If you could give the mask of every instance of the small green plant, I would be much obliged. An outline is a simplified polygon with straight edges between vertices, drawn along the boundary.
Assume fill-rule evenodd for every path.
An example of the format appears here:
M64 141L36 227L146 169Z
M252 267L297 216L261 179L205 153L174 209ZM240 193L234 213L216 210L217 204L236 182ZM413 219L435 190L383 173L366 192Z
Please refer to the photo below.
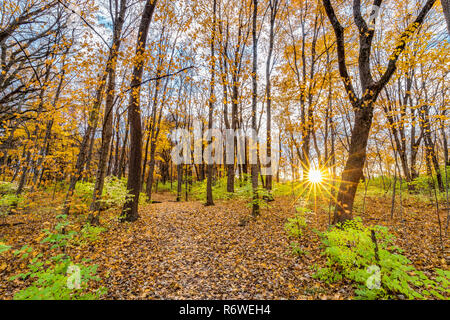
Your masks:
M176 189L176 181L172 181L172 183L169 182L171 181L166 181L165 183L159 182L157 188L158 192L170 192L174 189Z
M0 195L10 194L14 194L15 193L17 188L13 183L2 181L0 181Z
M112 208L122 207L126 201L128 192L126 186L126 179L119 179L116 177L106 177L105 183L102 196L99 200L101 211L106 210ZM85 211L92 201L93 195L94 185L95 184L91 182L81 181L76 185L75 194L77 199L78 198L82 205L83 209L80 211ZM144 194L141 194L140 199L140 203L145 202L145 198Z
M357 286L355 291L357 299L385 299L396 298L399 294L408 299L424 299L434 297L444 299L444 295L449 293L449 281L450 271L436 270L438 277L434 280L429 279L424 273L414 268L411 263L402 253L401 249L393 245L394 237L385 227L377 226L370 228L363 226L360 219L356 218L334 227L324 233L319 233L322 239L324 250L323 254L327 257L327 266L317 270L315 277L327 282L335 282L346 278L355 282Z
M6 193L0 197L0 215L7 215L13 212L19 205L22 201L23 199L22 197L15 194Z
M261 186L259 186L257 190L258 197L254 198L252 196L250 203L247 204L248 208L253 206L253 204L257 204L258 205L260 209L266 209L270 208L269 202L266 200L271 198L272 196L269 191ZM253 191L251 191L252 195Z
M81 239L86 240L90 242L93 242L97 240L100 234L106 230L105 228L98 226L93 226L88 223L82 227L80 234L81 235Z
M42 253L34 254L33 249L26 245L18 250L14 251L14 255L23 260L28 260L28 271L13 276L10 280L30 278L34 280L31 285L15 294L14 300L47 300L98 299L106 293L106 290L102 287L94 291L89 290L89 284L100 281L100 277L96 276L97 269L97 265L84 265L90 261L84 259L82 264L74 264L70 256L65 253L65 248L76 234L76 232L67 230L69 223L66 215L60 215L58 224L55 226L54 231L44 230L47 235L41 242L52 244L51 249L59 249L62 253L49 258L45 258Z
M290 244L291 251L295 254L300 256L305 254L307 252L303 250L298 241L301 239L307 226L305 218L301 213L297 213L294 218L288 218L288 222L285 225L285 229L288 234L289 238L295 239L295 241L291 241Z
M63 214L56 217L59 221L55 226L54 230L45 229L43 230L46 236L42 241L43 243L47 242L52 244L51 249L58 248L62 248L66 246L73 238L78 232L72 230L68 230L69 222L67 219L67 215Z
M23 279L30 278L36 279L30 286L20 291L14 295L14 300L88 300L97 299L105 294L105 289L101 288L94 292L88 292L88 283L91 281L98 281L101 279L96 275L97 265L88 266L81 264L73 264L70 258L63 254L58 255L47 260L42 259L42 254L38 254L32 259L28 265L29 271L12 277L11 280L19 278ZM24 260L32 250L28 247L22 257ZM83 261L88 263L88 260Z
M11 250L11 246L9 246L5 244L2 242L0 242L0 254L1 254L9 250L10 248Z

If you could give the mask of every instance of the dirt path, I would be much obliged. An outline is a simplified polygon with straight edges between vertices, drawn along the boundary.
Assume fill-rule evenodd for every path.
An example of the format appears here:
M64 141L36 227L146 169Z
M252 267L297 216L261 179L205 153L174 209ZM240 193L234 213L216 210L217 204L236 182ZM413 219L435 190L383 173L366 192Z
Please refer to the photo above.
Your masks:
M299 257L289 252L289 240L284 229L285 222L295 214L288 197L280 198L271 203L272 208L263 210L259 217L243 225L250 212L246 202L237 200L217 201L215 206L206 207L199 201L175 202L172 193L155 194L154 199L162 203L141 205L139 220L133 223L118 223L117 218L118 212L114 211L102 216L102 224L108 228L95 242L69 246L67 251L77 264L86 258L93 259L90 263L97 264L102 283L108 290L107 299L349 299L354 295L351 285L346 283L326 284L313 279L314 266L323 266L325 260L321 253L319 239L312 229L325 230L328 225L327 211L319 206L317 214L307 213L308 230L300 242L307 254ZM398 237L398 243L418 269L425 270L437 267L447 269L446 256L439 252L438 230L433 211L426 208L405 207L405 222L383 218L389 205L387 200L370 198L370 211L363 217L366 223L386 224ZM8 243L18 247L27 244L48 255L57 254L48 251L48 244L39 244L43 229L56 225L55 210L44 210L27 214L8 217L8 224L23 220L26 224L2 228L2 238ZM0 260L0 298L9 299L28 283L21 281L7 281L11 276L26 271L26 264L11 255L2 264ZM85 216L70 216L78 228L84 224Z
M129 298L134 297L164 299L283 299L307 298L304 288L305 281L313 282L307 256L302 261L288 252L288 243L283 226L288 213L280 211L278 215L270 215L263 213L259 219L242 226L242 220L247 214L246 204L240 202L226 203L218 202L212 207L205 207L199 202L174 202L169 195L160 195L154 199L162 202L143 207L140 212L142 218L125 233L132 237L116 254L116 258L129 268L128 273L121 270L107 279L107 285L111 287L110 298Z

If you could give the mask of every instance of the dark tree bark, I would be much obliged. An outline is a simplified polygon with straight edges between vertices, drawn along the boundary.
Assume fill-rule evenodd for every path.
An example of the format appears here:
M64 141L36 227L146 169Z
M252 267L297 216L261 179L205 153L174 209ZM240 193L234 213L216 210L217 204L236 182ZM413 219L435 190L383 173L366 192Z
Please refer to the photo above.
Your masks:
M445 167L450 166L449 149L448 140L446 132L446 128L449 129L446 126L447 118L446 111L448 111L444 108L441 113L442 117L440 125L440 132L442 136L444 153L444 161Z
M272 107L271 84L271 79L272 59L274 43L275 33L274 29L280 2L279 0L269 0L270 16L269 39L269 48L266 63L266 98L267 126L266 130L267 136L267 144L266 151L267 157L270 161L266 164L270 169L272 165L271 159L272 155L271 142L271 136L272 130L271 125L272 119L271 115ZM272 191L272 182L273 172L270 172L266 177L266 181L265 186L267 190Z
M114 176L118 176L118 172L120 155L120 115L119 108L116 109L115 124L115 136L116 134L115 143L115 151L114 162L113 166L112 173Z
M252 128L256 133L257 127L257 65L257 24L258 0L253 0L253 6L252 29L253 50L252 73ZM251 163L251 171L252 191L253 195L252 206L252 216L258 216L260 212L259 204L258 185L258 174L259 172L257 163ZM256 139L256 136L251 138ZM258 146L254 143L256 148Z
M434 168L437 182L439 190L442 192L444 191L444 184L437 157L435 149L435 143L432 138L431 132L431 128L429 112L429 105L424 105L421 109L421 115L422 121L420 122L422 125L422 134L424 138L424 144L426 157L427 169L428 175L432 176L431 165L432 164Z
M148 153L150 145L150 119L149 117L145 126L147 129L146 128L147 134L147 136L144 149L144 157L142 167L142 172L141 181L144 181L145 179L146 168L148 157ZM141 184L141 190L143 190L143 186Z
M129 137L129 123L128 119L126 119L125 134L125 138L124 138L119 161L118 166L118 173L117 175L120 180L125 174L125 170L127 159L127 149Z
M373 79L370 68L370 56L375 29L370 28L362 16L360 0L353 0L353 13L354 21L358 28L360 44L358 66L362 92L362 96L358 98L347 69L344 41L344 29L338 20L330 0L322 0L326 13L335 33L338 57L339 71L346 91L355 113L354 124L352 132L348 158L341 177L341 184L339 189L333 223L342 222L353 217L352 212L354 200L358 184L363 175L363 169L366 158L366 149L373 118L373 108L376 100L381 91L389 81L396 70L396 64L408 41L417 30L423 22L426 16L437 0L427 0L414 22L402 33L400 42L394 50L384 73L377 82ZM373 4L379 7L383 0L374 0ZM375 21L370 21L372 26Z
M183 165L179 164L175 167L177 167L177 194L176 201L179 202L181 201L182 183L182 166Z
M450 36L450 0L441 0L441 3L447 26L448 33Z
M215 0L213 2L213 20L211 42L211 75L210 86L209 109L209 113L208 128L212 130L213 124L213 116L215 97L214 98L215 75L215 44L216 22L216 11L217 1ZM207 165L207 186L206 195L207 197L205 205L209 206L214 205L213 198L212 190L213 168L213 163Z
M109 54L109 62L107 66L108 82L106 90L106 97L105 110L102 131L102 141L100 151L100 155L95 184L93 192L93 197L90 209L92 212L89 216L89 221L93 224L98 224L99 220L98 213L100 209L100 200L103 190L106 174L107 166L107 162L109 158L111 140L113 132L113 113L115 90L117 60L122 40L122 32L127 6L127 0L120 0L120 8L116 8L116 12L114 22L113 35L113 39Z
M138 209L139 197L141 186L142 136L140 108L140 93L143 70L143 55L145 51L149 28L157 1L158 0L147 0L144 9L139 27L135 58L131 83L130 100L128 108L128 114L130 126L130 140L129 171L127 184L127 188L129 196L124 205L122 213L122 221L134 221L138 219Z

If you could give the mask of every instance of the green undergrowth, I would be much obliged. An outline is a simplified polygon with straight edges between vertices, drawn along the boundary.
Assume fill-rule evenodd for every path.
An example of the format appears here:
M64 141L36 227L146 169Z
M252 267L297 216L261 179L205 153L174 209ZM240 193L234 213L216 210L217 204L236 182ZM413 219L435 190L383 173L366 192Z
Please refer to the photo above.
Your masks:
M356 299L396 299L402 297L406 299L448 299L450 291L450 271L434 269L434 279L429 278L425 273L416 269L410 260L403 255L403 250L394 245L395 237L389 233L387 228L381 226L367 227L363 225L360 219L356 218L341 224L337 225L322 233L318 232L322 242L322 253L326 258L326 267L317 269L314 276L318 279L330 283L341 281L346 278L355 284Z
M101 280L97 274L97 265L92 265L88 259L83 259L81 263L75 263L73 258L68 254L66 248L70 245L82 245L83 243L96 241L99 235L105 229L88 225L84 226L80 233L74 230L66 215L57 216L58 221L54 228L43 230L45 236L40 242L48 247L45 251L45 255L26 245L12 252L16 259L27 265L24 271L11 277L9 281L24 281L25 287L14 295L14 300L88 300L99 299L106 293L106 289L102 287L93 290L93 286L98 287L97 283ZM0 244L0 253L4 253L12 247Z
M100 207L102 211L114 208L119 208L123 206L128 196L127 187L127 181L125 178L119 179L115 177L106 177L105 183L102 196L100 200ZM77 183L74 194L74 203L72 206L76 212L87 212L92 200L95 183L93 182L81 181ZM144 204L146 200L146 196L145 193L141 193L139 199L140 204Z

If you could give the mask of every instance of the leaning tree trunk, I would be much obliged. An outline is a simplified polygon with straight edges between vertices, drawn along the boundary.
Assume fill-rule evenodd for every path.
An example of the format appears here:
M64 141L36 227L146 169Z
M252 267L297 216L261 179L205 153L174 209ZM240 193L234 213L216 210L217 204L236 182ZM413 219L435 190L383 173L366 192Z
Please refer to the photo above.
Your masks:
M350 145L348 158L341 177L341 184L339 189L333 222L336 223L351 219L354 200L358 184L363 175L362 171L366 161L366 148L373 117L373 105L381 91L389 81L396 70L399 57L405 49L408 42L422 24L426 16L437 0L428 0L423 7L417 17L400 36L400 41L391 55L385 71L377 82L372 78L370 61L372 44L375 32L376 11L372 12L369 25L362 16L360 0L353 0L353 12L354 20L359 32L359 51L358 64L362 93L362 97L358 98L347 68L345 46L344 27L340 24L330 0L322 0L326 13L335 33L340 75L349 100L355 111L355 116ZM381 5L382 0L374 0L374 10Z
M77 183L80 179L82 175L86 160L88 150L88 146L92 133L95 129L97 122L98 118L98 114L103 95L107 74L105 71L100 79L100 83L97 89L96 94L96 98L94 102L93 107L89 113L88 126L84 135L80 146L80 150L78 154L77 159L75 166L74 171L71 175L69 186L64 203L63 208L64 215L69 213L70 207L71 197L72 197Z
M149 27L157 1L158 0L147 0L139 27L135 58L131 83L130 98L130 102L128 108L128 113L130 128L130 146L129 171L127 184L128 196L124 205L122 213L122 221L134 221L138 219L138 207L141 182L142 138L142 134L140 108L140 93L144 60L143 55L145 51Z
M93 197L90 209L92 212L89 216L89 221L94 224L99 224L99 218L98 213L100 210L100 199L103 191L107 167L107 162L109 158L111 140L113 133L113 113L115 90L116 74L117 60L121 44L121 39L122 29L124 22L127 5L127 0L121 0L118 18L115 22L113 34L113 41L109 56L109 63L107 67L108 79L106 98L104 119L102 131L102 142L100 152L100 156L94 189L93 192Z
M363 176L363 169L366 158L366 149L373 116L373 106L371 105L366 107L358 109L355 114L355 121L352 133L350 146L349 149L349 157L346 163L341 179L341 183L337 199L337 204L333 222L334 223L340 222L352 218L353 203L359 181Z

